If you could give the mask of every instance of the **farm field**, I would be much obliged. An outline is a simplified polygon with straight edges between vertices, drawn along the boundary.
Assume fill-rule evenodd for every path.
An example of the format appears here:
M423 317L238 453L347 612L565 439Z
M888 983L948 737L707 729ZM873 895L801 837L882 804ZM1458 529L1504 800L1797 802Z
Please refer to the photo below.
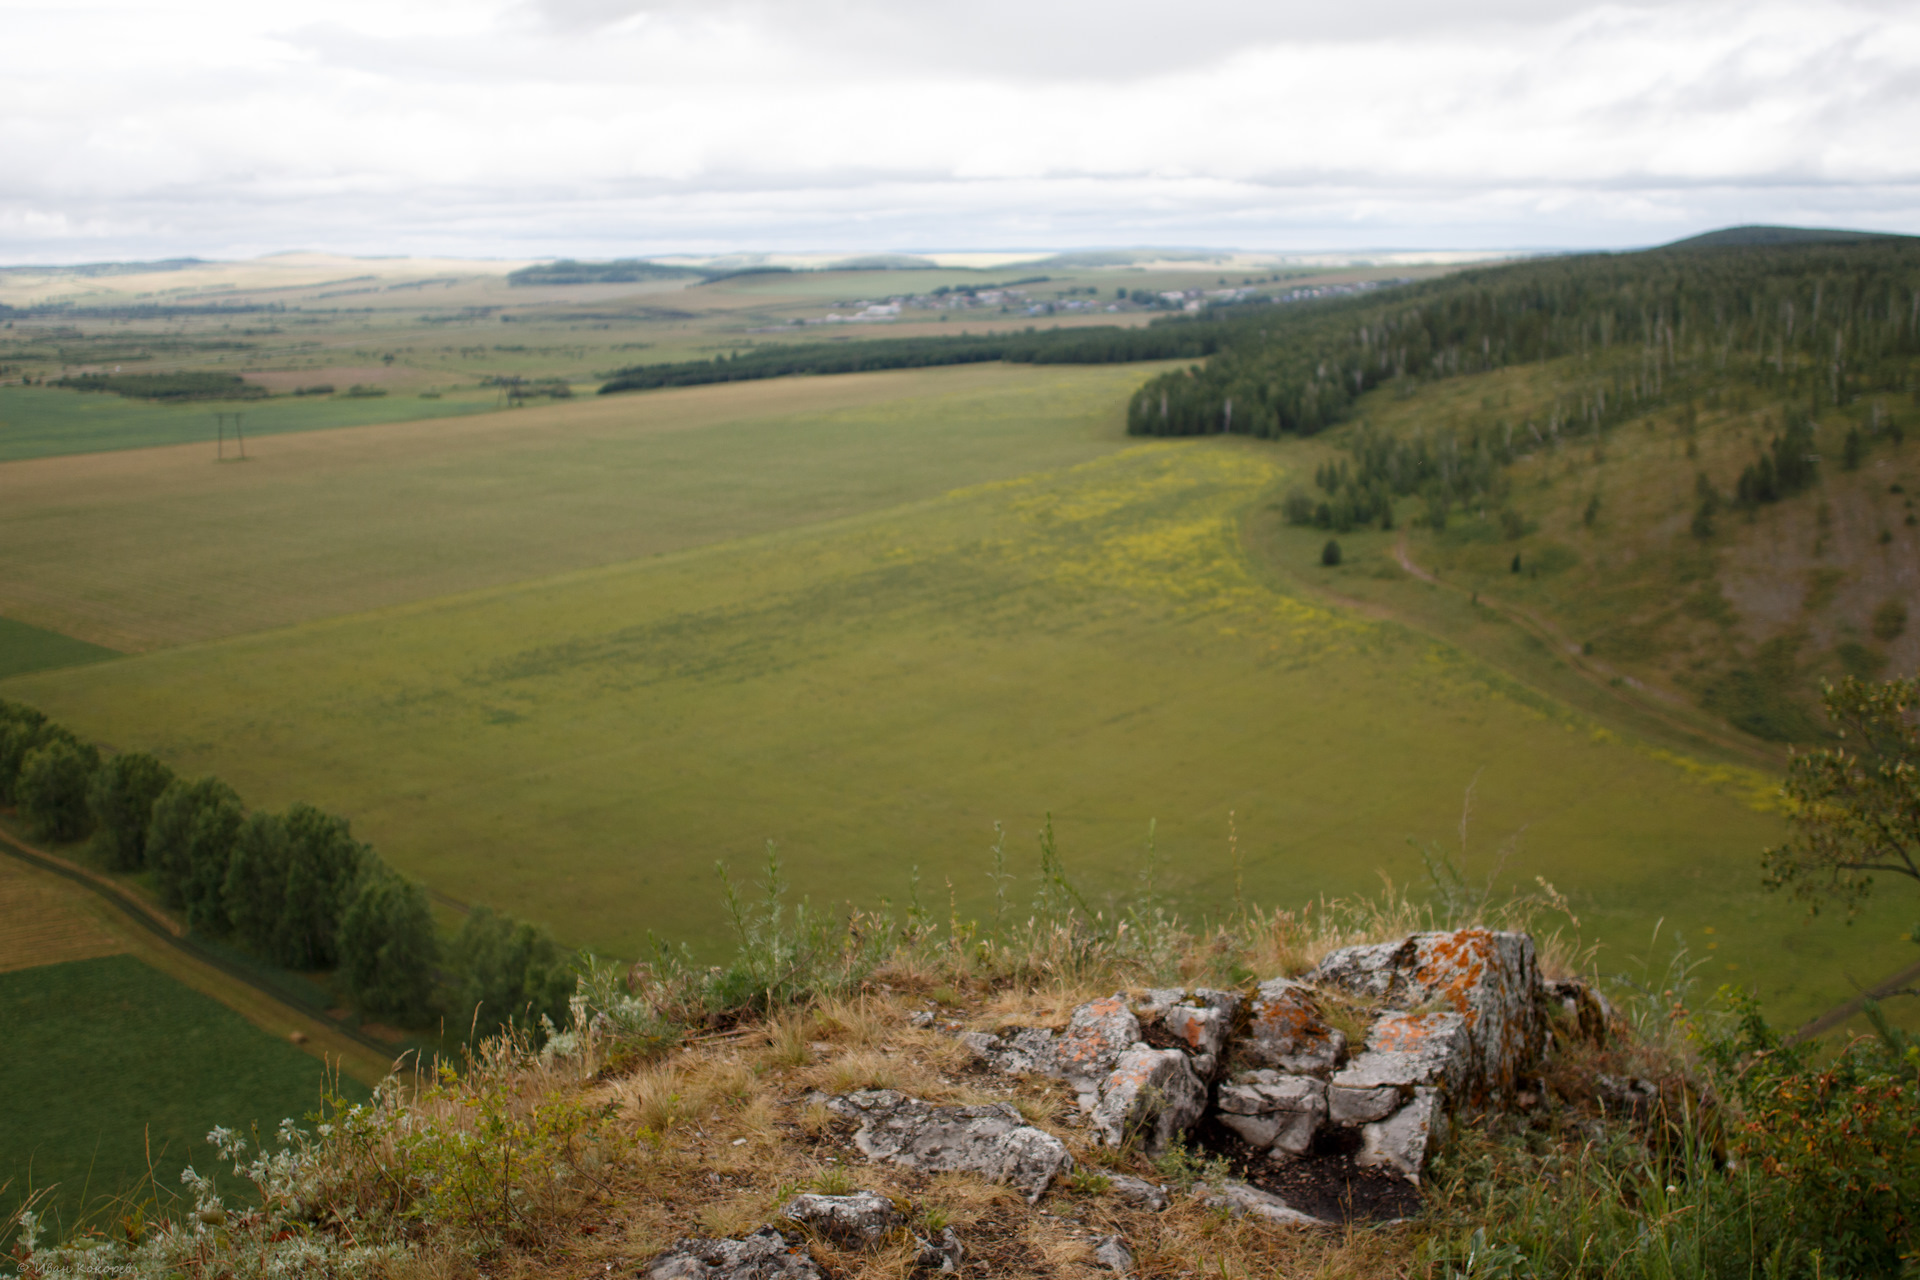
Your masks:
M247 452L257 453L257 438L287 433L458 416L496 410L499 396L492 388L451 392L433 400L412 394L365 397L323 396L164 404L128 399L113 394L37 386L0 385L0 462L72 454L190 444L202 448L210 460L217 452L215 414L240 414ZM238 456L231 423L226 426L225 456Z
M1247 897L1283 905L1419 881L1417 842L1453 842L1464 793L1473 787L1468 870L1528 886L1541 875L1567 893L1608 969L1631 968L1663 921L1659 954L1682 935L1713 976L1756 986L1779 1018L1804 1018L1904 960L1903 942L1885 921L1807 923L1796 906L1758 889L1757 852L1780 834L1768 775L1609 726L1401 625L1319 605L1247 554L1242 522L1300 478L1289 448L1222 439L1129 446L1079 420L1066 434L1083 456L873 511L574 572L0 683L88 736L155 749L180 770L217 772L260 806L305 798L346 813L391 862L446 893L551 921L565 941L632 956L650 932L712 949L724 933L713 860L746 870L774 838L798 889L821 903L905 898L915 866L928 907L986 913L992 822L1005 820L1017 859L1050 812L1068 865L1100 900L1115 901L1133 885L1150 819L1157 820L1166 891L1184 909L1219 911L1233 898L1228 813L1234 814Z
M324 1088L332 1084L344 1097L364 1098L365 1088L349 1078L335 1078L319 1060L259 1029L222 1004L127 955L108 955L0 973L0 1024L7 1027L7 1051L0 1058L0 1187L0 1214L36 1189L56 1187L40 1209L49 1218L71 1225L112 1197L130 1193L155 1197L166 1208L181 1194L179 1171L189 1164L210 1175L219 1167L204 1137L216 1124L244 1130L257 1122L263 1132L317 1109Z
M0 617L0 678L33 671L80 664L118 656L116 651L73 639L64 635Z
M138 652L633 559L908 502L958 487L1097 457L1120 446L1114 427L1127 394L1160 366L976 366L828 378L781 380L597 398L464 418L277 436L255 441L244 464L216 465L203 445L0 464L0 616L116 650Z
M0 855L0 973L42 965L94 958L126 951L127 943L97 909L56 878L28 868L13 859Z

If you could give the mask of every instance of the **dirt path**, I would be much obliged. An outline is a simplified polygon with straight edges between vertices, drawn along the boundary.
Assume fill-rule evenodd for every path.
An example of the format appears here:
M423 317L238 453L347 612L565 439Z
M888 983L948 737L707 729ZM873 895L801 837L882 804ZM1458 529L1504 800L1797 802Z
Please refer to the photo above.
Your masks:
M334 1043L365 1065L393 1063L395 1048L338 1019L297 1006L238 965L198 945L184 927L156 907L101 874L22 841L0 829L0 852L95 892L150 937L196 968L213 970L220 980L243 985L257 999L263 999L281 1021L296 1026L316 1047Z
M1884 980L1858 997L1833 1008L1815 1018L1793 1032L1786 1039L1789 1044L1802 1042L1833 1029L1862 1011L1866 999L1879 1000L1907 988L1920 981L1920 962L1916 962Z
M1508 604L1479 591L1470 591L1443 581L1438 574L1421 568L1411 557L1403 532L1392 549L1396 564L1417 580L1461 594L1470 594L1475 603L1490 610L1543 643L1551 651L1559 655L1568 667L1607 695L1632 704L1635 709L1658 720L1677 735L1701 739L1771 770L1782 766L1770 753L1741 738L1709 726L1682 719L1674 713L1678 706L1671 696L1596 660L1554 624L1525 608Z

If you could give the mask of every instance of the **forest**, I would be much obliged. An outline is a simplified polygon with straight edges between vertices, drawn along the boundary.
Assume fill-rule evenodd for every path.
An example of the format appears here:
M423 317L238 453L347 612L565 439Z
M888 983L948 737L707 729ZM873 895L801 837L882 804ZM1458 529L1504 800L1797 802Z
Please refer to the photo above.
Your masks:
M1516 427L1528 436L1597 429L1737 377L1772 398L1798 401L1812 412L1865 392L1905 389L1920 345L1920 239L1888 236L1827 243L1679 246L1637 253L1551 258L1470 271L1395 290L1390 296L1334 299L1215 320L1220 353L1204 368L1166 374L1146 384L1129 405L1129 431L1142 435L1311 435L1349 417L1353 403L1368 391L1400 379L1427 380L1579 355L1590 363L1589 388L1542 421Z

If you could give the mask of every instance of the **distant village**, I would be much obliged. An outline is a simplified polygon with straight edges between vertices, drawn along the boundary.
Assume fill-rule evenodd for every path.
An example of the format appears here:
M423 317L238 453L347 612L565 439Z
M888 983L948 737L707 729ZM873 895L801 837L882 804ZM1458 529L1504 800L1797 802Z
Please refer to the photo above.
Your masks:
M998 314L1041 316L1082 313L1175 312L1198 312L1208 306L1253 301L1282 303L1361 293L1384 286L1409 282L1403 279L1301 286L1277 291L1255 283L1223 288L1158 291L1117 288L1112 298L1103 302L1099 290L1092 286L1064 289L1053 300L1039 300L1030 289L1044 280L981 288L943 286L925 294L896 295L879 301L863 300L839 303L846 311L835 310L822 317L793 320L796 325L884 323L899 320L906 312L969 312L992 311Z

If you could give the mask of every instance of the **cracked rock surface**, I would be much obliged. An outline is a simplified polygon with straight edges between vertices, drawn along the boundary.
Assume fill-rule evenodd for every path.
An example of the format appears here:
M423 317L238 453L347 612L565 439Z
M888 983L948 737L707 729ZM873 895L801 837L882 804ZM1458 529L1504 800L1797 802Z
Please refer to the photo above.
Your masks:
M846 1247L873 1249L883 1243L889 1235L904 1225L904 1219L888 1197L868 1190L844 1195L802 1194L789 1201L782 1211L782 1216Z
M739 1240L714 1240L682 1239L669 1252L655 1259L643 1273L648 1280L826 1280L819 1268L778 1230L768 1227Z
M867 1157L929 1172L970 1171L1020 1189L1030 1203L1036 1202L1056 1176L1072 1169L1073 1161L1063 1142L1049 1134L1026 1124L1015 1107L1002 1103L980 1106L938 1106L893 1090L867 1090L828 1098L826 1106L837 1115L860 1122L853 1142Z

